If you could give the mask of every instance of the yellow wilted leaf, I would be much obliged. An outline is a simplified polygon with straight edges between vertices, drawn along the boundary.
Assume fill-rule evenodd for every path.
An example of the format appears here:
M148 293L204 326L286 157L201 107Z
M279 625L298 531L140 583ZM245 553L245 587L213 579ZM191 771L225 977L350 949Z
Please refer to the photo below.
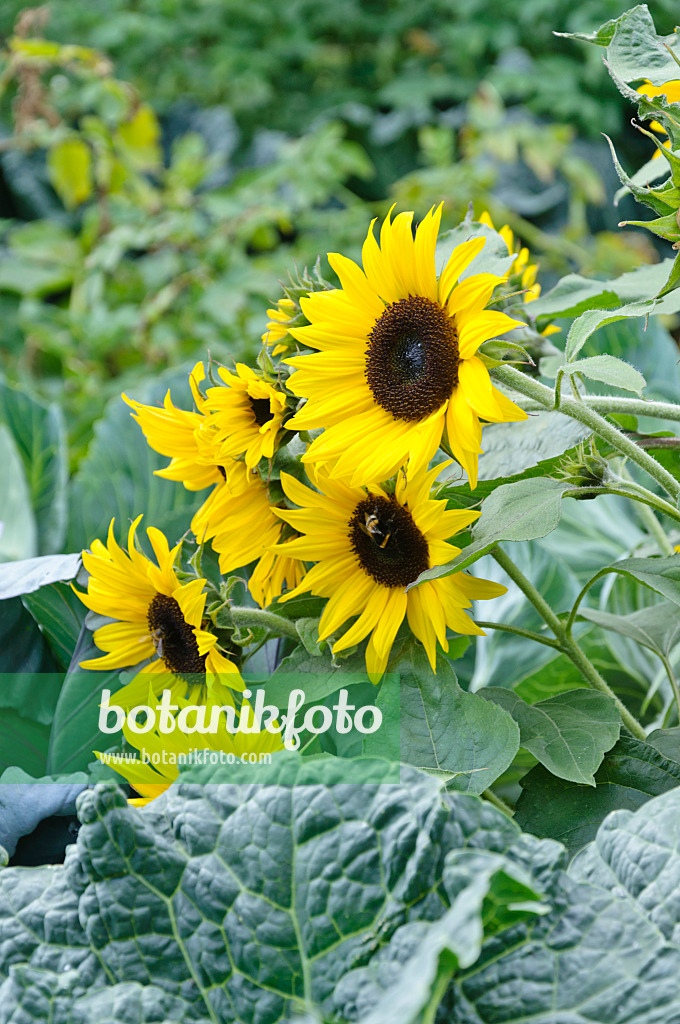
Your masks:
M153 110L148 104L141 104L137 109L131 119L121 124L116 132L116 141L124 146L126 155L138 169L153 169L161 163L160 134L160 128Z
M93 192L92 171L92 154L85 142L78 138L68 138L56 143L50 148L47 159L50 180L55 190L68 209L72 209L89 198Z

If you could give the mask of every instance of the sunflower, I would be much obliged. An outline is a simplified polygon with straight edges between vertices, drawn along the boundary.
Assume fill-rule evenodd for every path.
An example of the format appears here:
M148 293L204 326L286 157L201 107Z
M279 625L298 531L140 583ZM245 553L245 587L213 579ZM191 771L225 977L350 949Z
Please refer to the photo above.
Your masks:
M279 343L289 334L289 323L297 315L297 307L295 301L285 297L278 300L277 309L267 309L268 322L266 330L262 335L262 343L267 346L273 346L272 354L275 356L288 350L288 345Z
M637 88L637 92L647 97L653 98L662 94L669 103L680 103L680 80L671 80L659 86L653 86L651 82L647 82ZM665 129L659 121L653 120L648 125L653 131L668 136ZM670 139L666 138L662 144L667 148L671 147ZM658 158L661 155L658 149L655 149L652 159Z
M316 562L299 586L279 600L284 601L306 591L329 599L319 622L320 640L337 633L348 618L359 616L333 646L334 654L353 646L371 634L366 651L366 664L370 679L377 683L385 670L391 646L405 615L412 633L424 644L431 666L435 671L437 642L448 651L447 627L463 634L485 634L465 613L472 600L491 598L506 592L504 586L460 573L424 583L406 592L406 588L427 568L450 561L461 551L446 540L476 519L479 511L447 510L445 501L429 498L432 481L442 469L441 464L429 470L399 473L393 490L379 486L353 487L344 481L333 479L326 469L311 470L311 478L319 490L310 489L288 474L282 474L282 484L289 499L301 508L291 511L277 510L277 514L304 536L278 546L277 550L304 561Z
M271 460L276 449L276 442L287 410L286 395L264 379L245 364L236 363L236 375L221 367L218 372L226 386L209 387L204 408L207 413L212 414L211 424L213 428L211 443L218 447L222 461L244 454L246 466L253 469L263 457Z
M413 236L411 212L383 221L379 246L370 227L362 252L364 270L343 255L329 254L329 261L343 288L311 294L300 303L310 325L290 330L296 339L321 352L286 359L297 371L289 380L289 388L308 402L286 425L293 429L326 428L303 456L304 463L333 462L331 476L350 479L352 485L377 483L392 476L408 459L413 471L428 463L446 434L450 451L465 468L473 488L476 483L482 419L494 422L525 419L527 415L492 385L485 364L475 355L481 343L523 325L504 313L485 308L501 278L491 274L476 274L460 282L460 277L485 245L485 237L472 238L455 247L437 278L434 254L442 208L431 209Z
M108 764L136 790L140 796L129 801L132 805L143 806L164 792L179 776L179 763L187 760L196 750L210 750L249 760L251 755L271 754L284 749L280 734L267 732L264 728L256 732L230 733L224 726L224 717L219 719L221 727L216 733L188 734L177 728L170 732L161 734L157 727L148 733L140 734L131 731L125 721L123 733L129 745L140 752L143 748L153 763L129 760L112 763L109 756L94 752L100 761ZM205 688L179 686L175 677L168 677L166 672L161 687L171 689L171 704L178 706L176 718L185 707L204 704L206 708L206 721L210 721L214 707L232 706L236 710L236 704L231 693L205 692ZM154 705L158 697L158 686L145 669L129 685L111 696L111 702L127 710L140 704ZM245 699L241 704L239 714L252 707Z
M83 563L89 574L87 594L76 592L82 601L91 611L116 620L95 630L93 638L96 645L106 653L100 657L80 662L80 668L106 670L134 666L150 658L157 658L164 670L181 675L216 674L236 689L243 689L243 683L235 665L220 652L216 635L202 628L206 596L204 579L197 579L185 584L180 583L173 567L180 545L170 549L165 536L157 528L147 528L147 536L159 564L154 563L135 547L135 533L141 519L141 514L129 527L127 553L119 547L114 535L114 520L110 523L107 544L95 539L90 551L83 551Z
M170 391L166 393L163 408L145 405L123 394L122 398L133 411L132 416L140 426L149 445L154 451L171 458L170 465L162 470L156 470L154 474L163 478L183 483L188 490L201 490L225 478L219 467L219 452L214 442L215 429L211 416L204 412L205 402L198 385L206 377L203 364L198 362L190 375L190 383L198 411L186 411L178 408L172 403Z
M210 541L212 548L218 553L220 572L225 574L258 560L248 584L252 596L261 607L265 607L278 597L285 587L296 586L302 578L303 569L295 559L274 552L270 549L281 538L282 524L270 502L268 489L257 473L247 468L243 462L231 460L226 469L226 478L213 492L192 519L191 528L199 541Z
M174 406L168 392L163 409L143 405L123 395L124 400L134 409L134 417L141 426L150 447L172 460L166 469L156 471L158 476L181 482L190 490L198 490L214 484L213 489L193 517L190 527L199 543L209 541L220 556L221 572L228 572L260 559L249 580L250 593L262 608L278 597L283 587L297 585L303 573L297 562L266 550L280 538L282 525L271 510L267 488L258 475L243 462L226 455L217 436L227 430L223 422L218 426L220 414L210 412L198 386L205 376L203 365L199 362L192 372L190 380L198 412L187 412ZM268 441L252 429L249 434L251 446L274 443L277 427ZM236 392L236 401L242 401L242 393ZM280 421L278 411L272 422ZM224 392L226 388L209 389ZM276 391L277 408L280 393Z
M533 301L539 297L541 290L541 286L535 283L538 269L538 265L529 263L530 256L528 248L520 246L519 250L515 250L515 242L513 233L509 225L504 225L497 232L506 244L509 255L515 255L515 259L505 278L514 275L520 277L522 287L525 291L524 298L525 303ZM484 211L479 218L479 223L486 225L495 231L494 224L488 211Z

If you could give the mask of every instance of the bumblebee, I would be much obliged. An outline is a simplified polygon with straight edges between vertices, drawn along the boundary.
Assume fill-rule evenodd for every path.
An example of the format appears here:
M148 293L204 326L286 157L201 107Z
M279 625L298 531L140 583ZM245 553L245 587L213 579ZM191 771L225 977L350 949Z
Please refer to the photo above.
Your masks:
M372 513L365 512L365 524L358 523L360 528L380 549L385 549L391 537L391 533L383 529L377 514L377 505Z

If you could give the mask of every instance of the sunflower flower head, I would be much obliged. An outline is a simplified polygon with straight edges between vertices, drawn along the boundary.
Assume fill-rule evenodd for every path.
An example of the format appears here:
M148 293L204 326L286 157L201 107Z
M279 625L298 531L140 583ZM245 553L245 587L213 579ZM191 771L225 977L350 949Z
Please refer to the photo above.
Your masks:
M153 450L172 459L166 469L156 470L154 474L166 479L182 482L188 490L200 490L219 482L222 477L219 468L219 451L214 442L215 431L211 416L205 412L205 400L199 389L199 384L206 377L203 364L198 362L190 374L190 383L198 411L186 411L175 406L168 390L162 408L143 404L123 394L122 398L133 411L132 416L140 426L149 445Z
M308 464L331 463L330 476L349 480L351 487L388 480L408 460L412 473L427 464L445 437L452 454L466 469L472 486L476 485L478 455L481 449L481 420L496 422L525 419L527 415L491 384L488 371L476 354L481 343L523 325L502 312L485 309L500 278L487 272L464 277L469 266L485 245L485 237L473 237L455 247L437 274L435 252L442 208L431 209L413 234L411 212L384 220L378 245L371 223L362 251L363 269L341 254L329 254L329 262L341 281L341 288L316 292L299 301L310 325L290 329L296 340L317 351L284 360L295 369L287 384L294 394L308 401L286 425L299 430L326 428L311 444L302 460Z
M507 224L498 229L498 233L506 244L509 256L515 254L515 259L507 274L505 279L516 278L524 293L524 303L532 302L540 296L541 286L535 282L538 270L538 265L529 262L530 256L528 248L521 246L517 248L512 230ZM488 211L484 211L479 218L479 222L496 231L494 224Z
M248 583L251 594L260 607L266 607L282 593L283 589L297 586L304 574L299 562L282 554L272 551L272 546L281 539L282 523L270 501L268 488L257 473L240 461L231 460L226 466L224 479L194 516L190 525L199 542L209 541L214 551L218 552L220 572L224 575L257 561Z
M215 693L200 687L182 685L180 680L166 674L159 676L162 689L170 689L170 702L175 708L175 727L169 732L159 732L158 724L149 732L139 734L129 729L126 721L122 728L126 741L135 750L145 750L145 761L130 759L113 765L107 757L95 751L99 760L110 764L140 795L129 800L132 805L143 806L164 792L179 776L180 764L190 762L192 754L204 750L222 753L233 759L256 763L265 755L271 755L284 748L279 734L262 728L258 731L230 732L226 727L225 710L232 708L234 725L240 723L241 716L246 714L248 726L252 726L252 705L242 698L237 705L232 692ZM129 685L111 696L111 702L127 710L140 704L155 707L159 693L158 682L144 669ZM205 709L200 712L206 724L214 722L217 729L199 734L184 731L176 721L183 712L188 725L195 724L196 711L190 710L201 706Z
M272 355L275 356L288 351L290 345L282 343L289 335L289 325L299 312L296 302L286 296L278 300L277 308L272 308L267 310L268 321L266 329L262 336L262 344L272 348Z
M147 528L147 536L157 561L153 562L136 548L135 535L142 516L138 516L129 528L127 552L119 546L114 535L114 520L110 523L107 544L95 539L90 551L83 551L83 563L89 574L87 593L77 595L91 611L114 620L94 630L94 643L105 652L103 656L81 662L80 666L85 669L106 670L136 666L148 659L154 659L155 669L186 676L211 674L224 678L228 686L243 690L243 684L237 668L219 649L217 636L203 626L206 592L204 578L181 583L174 568L180 545L171 549L161 531L153 527Z
M211 432L210 443L217 446L221 463L243 454L247 468L254 468L262 458L271 459L275 453L277 440L287 411L287 400L285 394L261 375L243 363L236 363L236 374L221 367L218 372L225 385L208 388L205 409L211 416Z
M378 486L354 487L345 481L334 479L324 467L310 470L316 491L286 474L281 474L286 496L300 508L291 511L277 510L277 514L302 535L276 548L293 558L316 563L294 590L280 599L284 600L306 591L329 599L319 622L319 640L339 633L348 619L357 618L334 642L334 654L358 644L370 635L366 651L367 670L372 682L378 682L386 668L393 641L405 616L412 632L423 644L432 667L435 671L437 643L448 652L447 628L466 634L484 634L465 612L472 600L495 597L505 592L505 587L460 573L430 581L406 591L425 569L452 560L461 551L447 540L479 517L478 511L447 510L445 501L430 498L431 485L441 466L398 475L394 489Z

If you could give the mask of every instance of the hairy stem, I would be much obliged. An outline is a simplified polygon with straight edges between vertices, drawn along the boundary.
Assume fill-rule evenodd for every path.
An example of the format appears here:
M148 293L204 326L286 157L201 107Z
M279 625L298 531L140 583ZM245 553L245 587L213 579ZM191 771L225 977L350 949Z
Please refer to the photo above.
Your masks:
M230 610L234 624L238 626L253 627L265 627L272 635L286 636L296 640L300 639L295 623L274 613L256 608L232 606Z
M680 405L674 403L637 399L625 397L595 396L583 395L580 400L588 407L604 415L615 413L664 419L674 421L680 421ZM526 411L537 411L546 407L543 402L532 399L521 404ZM662 442L662 438L657 441Z
M512 810L501 798L490 789L483 790L482 796L509 817L513 817L514 812Z
M526 629L505 624L475 619L476 624L483 628L498 630L506 632L555 648L559 648L558 642L542 635Z
M559 409L562 413L582 422L647 473L677 502L680 497L680 483L656 460L586 403L565 396L561 401ZM491 373L494 378L537 402L543 408L549 410L554 408L555 394L553 390L510 366L492 368Z
M584 653L570 632L571 625L581 599L589 587L598 577L611 569L604 570L589 582L579 596L566 628L533 584L525 576L504 551L497 547L491 553L497 562L524 593L556 636L559 648L576 666L589 684L612 699L626 728L637 738L644 739L646 734L644 729L616 695Z

